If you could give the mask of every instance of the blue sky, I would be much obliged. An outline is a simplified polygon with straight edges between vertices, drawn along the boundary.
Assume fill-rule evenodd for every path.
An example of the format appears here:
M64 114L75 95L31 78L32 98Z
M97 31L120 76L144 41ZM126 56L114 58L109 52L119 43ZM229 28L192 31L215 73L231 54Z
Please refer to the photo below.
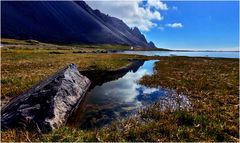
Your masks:
M164 18L163 20L157 21L158 27L155 27L148 31L144 33L148 40L154 41L157 46L160 47L172 49L186 49L209 50L238 50L239 42L239 7L238 2L230 2L222 1L218 2L210 1L212 2L206 1L192 2L188 1L180 2L173 2L167 1L166 4L170 7L175 7L175 9L170 9L166 11L161 12L161 14ZM166 23L181 23L183 27L179 28L174 28L166 27Z
M101 10L103 12L121 19L131 27L137 26L146 37L148 41L153 41L157 47L161 48L176 49L211 50L239 50L239 1L169 1L149 0L143 1L139 0L131 1L116 0L114 1L86 1L92 8Z

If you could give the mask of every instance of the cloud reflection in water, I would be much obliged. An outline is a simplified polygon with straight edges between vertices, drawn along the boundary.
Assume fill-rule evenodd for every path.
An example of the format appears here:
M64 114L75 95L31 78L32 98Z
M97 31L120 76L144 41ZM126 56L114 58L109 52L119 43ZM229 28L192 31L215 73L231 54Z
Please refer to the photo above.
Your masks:
M144 86L137 83L138 79L139 81L143 76L147 75L151 75L153 74L153 70L154 64L157 60L150 60L152 61L147 61L134 73L133 71L129 71L127 74L120 78L116 80L105 83L101 86L97 86L89 93L90 101L94 103L95 104L100 104L98 105L111 103L120 104L130 104L131 106L135 106L136 108L142 105L142 101L139 101L137 97L141 94L150 94L159 90L158 88L148 88Z
M165 97L169 90L170 89L156 88L150 88L140 84L138 82L143 76L148 75L152 75L154 72L154 63L159 60L151 60L145 62L136 72L130 71L120 78L119 79L104 83L100 86L96 86L92 89L88 95L87 94L88 99L85 104L91 107L93 107L85 110L83 117L82 123L83 128L99 127L112 121L123 117L127 116L137 109L155 101L159 101L159 99Z

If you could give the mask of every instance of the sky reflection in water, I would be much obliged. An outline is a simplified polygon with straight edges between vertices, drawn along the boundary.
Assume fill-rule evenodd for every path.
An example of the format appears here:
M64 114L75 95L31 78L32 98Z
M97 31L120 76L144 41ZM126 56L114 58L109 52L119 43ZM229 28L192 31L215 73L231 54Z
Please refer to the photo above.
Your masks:
M150 102L158 99L157 97L161 95L164 95L164 91L163 89L153 88L149 88L144 86L137 83L144 75L151 75L153 74L153 70L154 64L157 60L150 60L152 61L147 61L134 73L133 71L129 71L127 74L120 78L116 80L105 83L101 86L97 86L86 96L89 96L90 102L91 102L98 105L112 103L120 105L123 104L128 104L133 108L137 108L146 102ZM148 98L144 98L144 96L147 96L148 94Z
M96 86L90 91L84 104L85 111L82 111L81 120L80 119L81 124L81 128L101 127L101 126L106 124L114 120L122 118L127 116L135 111L140 107L142 107L151 103L159 100L160 97L164 97L169 90L161 88L149 88L138 83L141 78L146 75L152 75L154 72L154 63L159 60L151 60L145 62L136 72L130 71L120 78L119 79L104 83L100 86Z

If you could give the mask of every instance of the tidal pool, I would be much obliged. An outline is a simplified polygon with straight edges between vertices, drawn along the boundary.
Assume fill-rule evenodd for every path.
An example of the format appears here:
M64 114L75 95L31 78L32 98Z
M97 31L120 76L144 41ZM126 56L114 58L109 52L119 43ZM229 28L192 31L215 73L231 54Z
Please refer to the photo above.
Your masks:
M128 71L120 77L111 81L106 82L99 85L95 85L89 92L86 97L77 110L70 119L69 124L76 127L77 126L84 129L95 128L100 127L111 122L128 116L132 114L136 113L137 109L148 105L151 103L161 100L163 104L170 103L172 108L176 108L176 103L180 103L182 107L183 107L189 104L189 100L183 95L179 96L180 98L176 102L172 96L168 96L169 92L176 94L173 90L161 88L150 88L140 84L138 82L143 76L148 75L152 75L154 72L154 63L159 60L150 60L142 63L137 69ZM100 78L104 78L104 76Z

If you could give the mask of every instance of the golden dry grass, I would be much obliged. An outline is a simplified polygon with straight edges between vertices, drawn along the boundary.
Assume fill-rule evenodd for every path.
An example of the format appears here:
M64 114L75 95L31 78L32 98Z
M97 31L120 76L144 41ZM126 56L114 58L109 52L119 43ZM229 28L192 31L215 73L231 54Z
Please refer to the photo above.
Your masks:
M77 54L71 53L75 50L55 50L33 49L29 50L20 49L22 50L14 49L2 49L1 52L1 95L2 99L5 97L12 97L22 92L44 78L52 74L67 65L72 63L76 64L79 70L115 70L124 66L130 63L128 58L137 58L142 56L127 55L109 54ZM60 51L65 54L49 54L49 52L53 52L58 52Z
M140 83L150 86L154 87L159 86L171 88L176 89L178 93L182 93L188 96L191 100L193 107L193 111L188 114L199 124L200 128L199 129L191 128L190 126L189 130L192 129L192 137L197 139L201 137L207 141L219 141L235 139L239 138L239 63L238 59L221 59L199 58L175 57L171 57L163 59L155 65L156 73L151 76L147 76L143 77Z
M122 121L115 122L101 129L86 131L65 127L50 133L39 136L35 133L31 133L27 131L10 130L1 132L1 141L238 141L239 137L239 65L238 59L221 59L199 58L177 57L147 57L131 55L105 54L72 54L77 49L41 48L25 48L24 47L4 48L1 51L2 64L1 67L2 74L1 81L1 98L10 97L14 96L22 92L40 80L68 64L75 63L78 67L80 71L93 69L98 70L115 70L129 64L129 59L159 59L155 67L156 71L154 75L150 76L146 76L139 82L147 86L156 87L160 86L169 88L176 89L178 93L183 93L189 97L193 105L193 109L189 111L178 110L173 112L169 111L162 112L158 110L158 106L153 105L140 112L140 118L131 117ZM65 54L49 54L49 52L61 52Z

